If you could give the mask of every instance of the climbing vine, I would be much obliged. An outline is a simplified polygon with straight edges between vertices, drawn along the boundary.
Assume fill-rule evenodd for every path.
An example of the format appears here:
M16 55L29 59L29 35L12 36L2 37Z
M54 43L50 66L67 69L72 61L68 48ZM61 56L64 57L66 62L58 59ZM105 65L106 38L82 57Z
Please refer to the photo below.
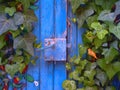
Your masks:
M35 17L34 10L36 10L38 7L34 4L38 1L36 0L0 0L0 90L7 90L10 88L8 87L13 87L13 90L16 90L20 88L23 89L26 85L26 83L22 81L24 81L24 79L30 82L34 82L34 78L30 75L26 73L26 72L28 68L31 63L34 64L37 59L37 58L34 54L34 47L40 47L40 45L39 43L35 43L36 38L32 32L32 31L34 28L34 22L38 21L36 15Z
M120 42L120 1L118 0L69 0L71 4L73 13L77 16L73 20L72 18L73 23L77 23L79 28L81 28L81 27L86 29L85 32L82 37L83 41L83 45L79 45L79 55L76 57L71 58L66 64L66 67L69 73L69 79L64 81L63 84L63 88L66 90L120 90Z

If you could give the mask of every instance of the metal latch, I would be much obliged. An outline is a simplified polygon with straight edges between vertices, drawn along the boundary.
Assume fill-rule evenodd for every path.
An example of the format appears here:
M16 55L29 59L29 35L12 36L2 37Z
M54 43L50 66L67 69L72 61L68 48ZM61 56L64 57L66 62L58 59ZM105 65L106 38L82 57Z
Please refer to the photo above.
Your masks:
M47 38L46 40L45 38L44 45L45 49L46 48L44 51L44 55L45 61L66 61L66 38ZM50 48L47 48L48 47Z

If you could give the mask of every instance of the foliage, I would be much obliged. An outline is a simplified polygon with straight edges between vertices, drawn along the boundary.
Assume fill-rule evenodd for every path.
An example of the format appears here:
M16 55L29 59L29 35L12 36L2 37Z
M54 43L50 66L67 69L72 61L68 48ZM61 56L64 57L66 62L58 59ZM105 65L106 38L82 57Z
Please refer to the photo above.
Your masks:
M24 86L24 82L22 82L23 80L22 79L24 79L30 82L34 82L34 78L26 73L27 70L29 65L31 64L35 64L35 62L37 58L38 57L34 56L34 46L40 48L37 46L41 46L38 44L36 44L35 39L36 39L34 35L33 36L32 31L34 28L34 22L38 21L37 20L37 17L35 16L34 11L36 8L35 4L36 0L0 0L0 84L0 90L8 90L9 86L7 85L12 85L14 90L18 89L16 88L21 88L21 90Z
M77 16L76 17L77 22L73 22L73 23L77 23L79 28L86 28L86 32L83 35L83 45L79 45L79 55L76 57L70 58L72 59L68 61L66 65L66 67L69 73L69 78L63 82L63 88L66 90L75 90L71 88L76 88L76 90L118 90L120 89L119 86L120 85L118 81L115 82L117 83L113 83L115 75L119 77L120 73L120 26L120 1L118 0L70 0L70 1L72 8L73 13ZM74 84L71 84L71 82L74 82ZM82 87L81 85L82 83Z

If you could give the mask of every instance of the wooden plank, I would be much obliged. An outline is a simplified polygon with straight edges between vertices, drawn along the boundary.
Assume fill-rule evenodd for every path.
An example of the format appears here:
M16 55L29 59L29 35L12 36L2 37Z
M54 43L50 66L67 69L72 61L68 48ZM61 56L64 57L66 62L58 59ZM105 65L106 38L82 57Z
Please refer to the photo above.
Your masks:
M65 33L67 29L66 20L67 16L66 5L67 7L67 2L66 1L68 0L55 0L55 36L56 38L61 37L66 38ZM54 90L62 90L62 84L63 82L66 78L66 73L65 62L58 62L60 61L54 63ZM56 53L55 55L59 54L60 53Z
M40 69L40 57L37 61L35 67L34 65L30 65L28 69L28 72L27 73L33 77L35 81L37 81L39 84L37 87L34 83L27 82L27 88L23 89L26 90L39 90L40 86L40 82L39 83L40 79L40 75L39 77ZM40 31L40 6L39 9L36 10L35 13L38 19L38 20L35 24L35 29L33 33L34 33L37 38L37 41L39 44L40 40L40 34L42 34L38 31ZM35 50L35 56L39 56L40 54L40 52L36 52ZM39 7L40 5L40 0L39 0L37 4Z
M77 35L78 35L77 32L78 34L77 29L77 24L72 22L71 19L75 17L71 11L72 11L70 4L70 3L69 1L67 6L68 6L67 16L68 16L67 22L68 26L68 43L69 43L71 47L68 49L68 53L69 57L68 59L70 59L70 57L72 57L76 55L77 55L78 51L77 47L78 49L78 45L77 38L78 40Z
M41 9L40 7L41 11L40 15L41 21L41 30L38 32L41 32L41 35L42 47L44 47L44 39L46 38L50 38L54 36L54 0L40 0L41 2ZM44 54L44 50L43 52L41 52L40 67L40 90L53 90L53 75L54 77L53 72L53 62L48 62L44 61L44 56L43 58Z

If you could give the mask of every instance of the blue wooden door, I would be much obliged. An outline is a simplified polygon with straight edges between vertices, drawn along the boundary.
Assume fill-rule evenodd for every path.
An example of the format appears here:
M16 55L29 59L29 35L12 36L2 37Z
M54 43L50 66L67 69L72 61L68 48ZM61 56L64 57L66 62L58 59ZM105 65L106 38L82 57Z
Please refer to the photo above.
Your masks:
M39 57L35 66L33 66L31 65L28 70L28 74L30 74L34 77L35 81L36 82L32 83L27 82L27 88L26 86L25 90L63 90L62 87L62 83L66 78L66 72L65 65L65 61L60 61L62 60L57 61L55 60L49 61L45 61L45 59L44 55L46 52L45 50L47 49L44 44L45 43L45 39L58 38L62 38L66 39L66 34L67 26L66 22L67 14L67 0L39 0L37 4L39 7L39 9L35 12L38 18L38 22L36 24L35 28L34 33L37 37L38 38L37 41L42 43L42 48L39 50L35 50L36 55ZM55 57L59 55L61 53L52 53L54 54L53 56ZM37 85L34 84L37 83Z

